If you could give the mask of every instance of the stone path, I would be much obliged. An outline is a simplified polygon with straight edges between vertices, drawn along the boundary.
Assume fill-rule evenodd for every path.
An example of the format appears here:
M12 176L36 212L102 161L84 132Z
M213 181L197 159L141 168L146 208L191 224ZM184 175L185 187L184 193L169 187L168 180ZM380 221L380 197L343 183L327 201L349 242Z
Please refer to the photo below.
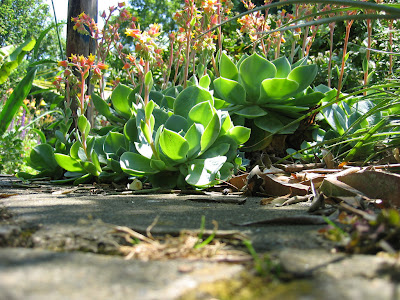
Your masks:
M10 197L0 199L0 208L13 216L0 222L0 268L0 299L177 299L189 290L196 290L203 283L238 278L246 268L240 264L215 263L204 261L173 260L153 261L125 260L121 257L103 254L115 254L123 240L115 232L115 226L126 226L143 233L158 215L158 222L151 232L154 236L168 234L177 235L182 229L196 230L200 228L201 217L205 216L207 229L213 229L211 221L216 219L221 234L239 231L250 238L255 249L261 253L268 252L279 259L283 269L292 280L268 291L268 295L261 299L382 299L400 299L400 266L394 259L371 256L331 254L329 245L318 238L317 231L322 225L293 225L238 227L231 223L261 220L274 217L306 214L307 206L303 204L277 208L269 206L259 206L260 198L239 199L233 196L209 195L188 195L180 196L173 194L143 195L103 195L75 192L63 194L67 187L50 187L44 192L42 188L16 189L3 184L0 188L0 194L16 194ZM197 299L212 299L203 293L197 293ZM16 248L12 245L28 246L33 248ZM26 240L20 238L25 234Z

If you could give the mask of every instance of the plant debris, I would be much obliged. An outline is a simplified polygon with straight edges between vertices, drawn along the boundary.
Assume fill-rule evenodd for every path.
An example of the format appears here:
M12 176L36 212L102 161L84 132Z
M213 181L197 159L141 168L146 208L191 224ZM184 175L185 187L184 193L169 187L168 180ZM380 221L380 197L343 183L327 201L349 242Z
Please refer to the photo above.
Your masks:
M115 228L117 231L125 234L126 241L132 243L132 246L120 246L120 252L128 259L138 259L146 261L151 260L158 260L177 259L182 258L190 260L204 260L220 262L235 262L235 263L251 261L252 257L245 252L238 250L230 249L227 245L216 238L201 247L196 247L199 243L199 235L189 231L182 231L180 235L176 237L167 235L166 237L158 239L149 238L127 227L120 226ZM237 238L242 239L239 235Z

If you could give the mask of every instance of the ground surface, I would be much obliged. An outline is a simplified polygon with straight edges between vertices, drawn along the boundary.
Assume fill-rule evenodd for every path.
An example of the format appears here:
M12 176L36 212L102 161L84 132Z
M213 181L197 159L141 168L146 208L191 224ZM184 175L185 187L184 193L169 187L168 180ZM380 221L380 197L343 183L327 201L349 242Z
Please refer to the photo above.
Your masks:
M236 234L249 238L258 253L267 253L276 258L289 282L273 286L259 299L298 299L302 297L310 299L398 299L400 295L400 270L396 259L373 256L330 254L331 245L320 238L316 231L325 225L262 225L247 227L240 227L232 224L289 216L307 215L308 203L302 203L284 207L260 206L260 198L250 197L224 196L220 193L201 195L154 194L142 195L102 192L91 188L80 189L39 184L25 187L11 185L16 179L9 177L0 177L0 207L2 214L0 225L0 299L128 299L177 299L192 289L192 294L184 296L188 299L210 299L210 293L203 286L223 280L240 280L244 273L249 273L248 263L211 262L206 260L168 259L155 261L127 260L117 255L120 245L127 245L123 235L115 230L116 226L125 226L143 234L158 216L157 224L150 231L155 236L178 235L181 230L199 231L202 215L206 220L206 229L213 229L212 219L218 222L218 236L229 238ZM243 250L241 243L236 241L236 249ZM250 295L248 299L258 298Z

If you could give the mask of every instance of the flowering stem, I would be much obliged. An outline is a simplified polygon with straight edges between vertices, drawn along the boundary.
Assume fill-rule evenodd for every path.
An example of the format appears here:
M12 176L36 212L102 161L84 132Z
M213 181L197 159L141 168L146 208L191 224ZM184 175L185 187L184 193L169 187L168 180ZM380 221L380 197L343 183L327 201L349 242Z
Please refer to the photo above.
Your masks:
M149 89L150 87L145 84L144 85L145 89L144 100L144 105L146 106L148 104L149 100L149 94L150 90ZM149 72L150 68L149 65L149 61L147 60L146 59L145 64L144 74L148 74L146 73Z
M368 35L367 40L368 48L366 51L366 61L364 73L364 86L366 87L368 83L369 68L370 52L371 44L372 26L372 20L368 19L366 20L367 28L367 33ZM364 95L368 94L366 93L368 92L364 91Z
M183 88L186 88L187 86L187 82L188 74L190 59L190 39L191 31L192 30L188 29L186 37L186 59L184 73L184 81Z
M277 59L279 57L281 44L283 33L282 31L279 36L276 50L275 55L275 59Z
M340 93L342 88L342 84L344 73L345 64L346 60L347 49L350 31L352 25L354 21L355 20L350 20L347 25L346 27L346 31L344 44L343 49L343 55L342 59L341 70L339 78L337 95L336 98L338 102L340 95Z
M211 58L212 64L217 78L220 77L220 74L218 69L217 66L214 56L212 54Z
M309 31L309 26L307 26L306 25L303 39L302 48L300 53L301 57L299 58L303 58L304 57L306 45Z
M186 25L187 25L186 34L186 57L184 73L184 79L183 88L186 88L187 86L188 73L189 69L190 59L190 52L191 36L192 32L191 30L192 24L191 24L193 16L194 10L194 3L191 3L190 14L188 20L189 20Z
M392 33L393 27L393 20L389 20L389 51L392 52L393 46L393 31ZM393 56L391 53L389 56L389 74L393 74Z
M170 43L170 53L168 67L166 73L167 71L167 75L164 81L163 88L164 89L166 88L171 74L171 70L174 56L173 50L173 46L175 38L173 37L172 36Z
M334 33L335 23L331 23L329 24L330 34L330 50L329 55L328 72L328 87L331 87L331 79L332 65L333 47L333 41Z
M223 39L222 32L222 27L220 26L218 28L218 40L220 55L222 54L222 37ZM217 1L218 11L217 9L218 18L218 23L221 24L222 20L221 13L221 4L219 0Z

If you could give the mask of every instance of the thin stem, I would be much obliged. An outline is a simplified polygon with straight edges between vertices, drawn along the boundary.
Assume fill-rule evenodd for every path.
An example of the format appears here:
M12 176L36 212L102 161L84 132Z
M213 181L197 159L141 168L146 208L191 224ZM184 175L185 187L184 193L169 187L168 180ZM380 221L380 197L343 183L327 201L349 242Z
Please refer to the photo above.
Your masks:
M333 43L334 33L335 23L331 23L329 24L330 34L330 50L329 55L328 72L328 87L331 88L331 80L332 66L333 48Z
M275 54L275 59L277 59L279 57L281 44L282 39L283 35L283 32L281 32L278 38L277 46Z
M190 61L190 39L191 31L192 30L188 29L186 37L186 55L185 59L186 59L185 63L184 76L184 82L183 87L185 88L187 87L187 83L188 73Z
M342 84L344 73L345 64L346 60L347 49L350 31L352 25L354 21L355 20L350 20L346 27L346 31L344 44L343 49L343 55L342 59L341 70L339 78L337 95L336 98L338 102L340 95L340 93L342 88Z
M364 73L364 86L367 86L368 84L369 66L370 54L371 44L372 26L372 20L368 19L366 20L367 28L367 35L368 35L367 39L368 47L366 51L366 63ZM364 95L368 94L366 93L368 92L364 91Z
M190 20L187 25L186 36L186 55L185 60L186 58L185 64L184 75L184 79L183 88L186 88L187 86L188 73L189 69L190 59L190 53L191 35L192 33L191 26L192 28L191 21L193 17L194 9L194 3L191 3L191 7L190 11L189 20Z
M220 75L215 59L213 55L211 57L211 61L215 72L216 78L220 77Z
M218 29L218 42L220 54L221 56L222 50L222 40L223 38L222 33L222 29L220 26ZM218 22L220 25L222 21L221 12L221 4L218 0L217 6L218 4L218 12L217 10L218 18Z
M64 59L63 48L62 46L60 37L58 27L58 22L57 20L55 8L53 0L51 0L52 4L54 17L56 28L55 28L58 40L59 47L60 51L60 55L62 60Z
M305 29L303 39L302 47L300 55L300 58L303 58L305 53L305 49L306 47L307 41L309 30L309 26L306 26Z
M389 51L392 52L393 46L393 20L389 20ZM391 53L389 56L389 74L393 74L393 56Z
M170 43L170 53L168 67L167 71L167 75L164 82L163 87L164 90L166 88L171 74L171 70L174 56L173 49L174 42L175 38L173 37L172 36Z
M149 85L148 87L145 83L144 86L145 86L144 103L145 107L148 104L149 100L149 92L150 94ZM145 62L145 69L144 71L145 77L146 75L149 71L150 69L149 62L147 59Z

